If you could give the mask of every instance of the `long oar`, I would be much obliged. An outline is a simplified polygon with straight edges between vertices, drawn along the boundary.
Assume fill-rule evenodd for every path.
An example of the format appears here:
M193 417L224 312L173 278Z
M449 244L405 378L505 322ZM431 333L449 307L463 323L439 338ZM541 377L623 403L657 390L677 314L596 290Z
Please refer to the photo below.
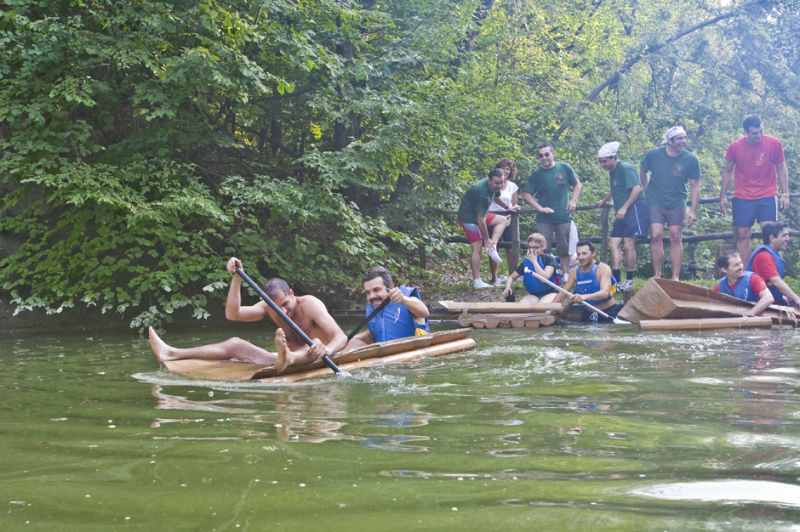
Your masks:
M241 268L236 268L236 272L250 287L254 289L264 302L265 302L298 334L309 347L315 344L271 299ZM329 368L338 374L340 370L328 355L323 355L322 359Z
M356 327L348 334L347 339L349 341L367 324L382 310L392 301L387 295L387 298L376 308L367 316L367 318Z
M592 305L586 301L582 300L579 302L594 312L595 312L616 324L630 324L630 322L623 320L619 318L613 317ZM572 297L574 294L550 281L550 280L534 271L532 271L533 275L546 284L553 288L570 297Z

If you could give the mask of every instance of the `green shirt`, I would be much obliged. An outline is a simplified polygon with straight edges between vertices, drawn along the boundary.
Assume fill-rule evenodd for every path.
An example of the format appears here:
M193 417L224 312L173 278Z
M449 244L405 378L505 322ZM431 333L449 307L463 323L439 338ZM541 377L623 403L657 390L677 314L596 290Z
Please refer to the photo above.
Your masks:
M610 183L610 191L616 212L623 206L630 196L632 189L637 186L641 186L640 177L634 166L629 163L622 161L618 161L614 169L609 173ZM641 192L637 198L645 198Z
M567 223L571 221L571 217L567 209L570 188L578 183L574 170L569 164L556 161L553 167L546 169L540 167L529 176L523 187L523 191L536 196L538 203L543 207L553 208L554 213L537 213L537 222L556 224Z
M460 204L458 211L458 221L464 223L477 224L478 217L484 217L496 194L489 189L488 178L483 178L469 188L462 198Z
M669 156L666 151L666 146L661 146L649 150L642 161L641 168L642 173L651 172L646 191L648 203L663 208L673 208L685 206L687 197L686 185L689 180L700 180L700 169L699 162L696 156L690 152L684 151L675 157Z

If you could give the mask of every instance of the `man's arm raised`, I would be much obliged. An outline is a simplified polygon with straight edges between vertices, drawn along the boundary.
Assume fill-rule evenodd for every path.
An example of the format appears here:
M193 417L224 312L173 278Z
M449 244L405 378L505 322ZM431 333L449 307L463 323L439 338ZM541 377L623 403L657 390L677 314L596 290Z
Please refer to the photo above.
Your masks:
M246 322L262 320L267 314L266 311L267 305L263 302L259 302L255 305L249 306L241 306L241 287L242 279L236 272L236 268L242 268L242 263L237 257L231 257L225 267L232 276L226 301L225 312L226 318L231 321L242 321Z
M409 311L416 320L426 319L429 315L429 311L426 305L419 298L410 296L405 296L399 288L400 287L394 287L390 290L389 295L390 299L394 302L406 306Z

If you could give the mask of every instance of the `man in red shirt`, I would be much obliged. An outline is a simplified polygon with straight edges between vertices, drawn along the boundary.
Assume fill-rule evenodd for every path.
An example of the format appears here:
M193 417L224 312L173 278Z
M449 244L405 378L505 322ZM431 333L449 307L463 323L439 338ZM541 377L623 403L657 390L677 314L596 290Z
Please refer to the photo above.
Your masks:
M782 223L765 223L762 231L764 243L754 250L747 263L745 269L758 274L768 283L768 287L774 298L776 303L780 305L791 305L800 307L800 298L783 279L785 266L784 260L780 254L788 246L789 238L789 232Z
M781 211L788 212L789 204L788 171L781 143L777 138L763 134L763 128L760 117L750 116L743 121L744 136L732 142L725 153L726 164L722 172L722 178L720 200L720 209L724 215L728 207L727 191L732 176L734 180L733 219L737 252L744 258L750 255L751 229L754 222L758 221L762 229L765 223L777 221L778 205ZM782 193L777 196L779 187Z
M757 304L743 314L753 316L758 315L774 302L774 298L763 278L754 272L745 271L742 260L738 252L733 251L719 257L717 263L720 269L725 275L713 289L717 292L733 296Z

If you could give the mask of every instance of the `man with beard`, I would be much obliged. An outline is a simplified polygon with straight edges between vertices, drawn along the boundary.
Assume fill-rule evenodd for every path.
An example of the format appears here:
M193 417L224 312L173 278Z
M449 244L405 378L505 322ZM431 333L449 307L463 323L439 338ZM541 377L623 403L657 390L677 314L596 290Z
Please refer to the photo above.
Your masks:
M302 338L264 301L248 306L241 306L241 278L235 271L243 266L239 259L232 257L225 267L232 276L227 298L225 311L227 320L250 322L269 317L278 327L274 338L276 352L271 352L235 336L220 343L188 348L175 348L168 345L159 338L153 328L148 328L151 348L160 362L183 359L228 360L233 359L256 364L274 365L279 374L289 365L309 363L325 355L329 356L341 350L347 342L347 337L328 312L323 302L311 295L297 296L283 279L271 278L264 286L264 291L273 301L313 342L312 346L306 345Z
M617 303L613 296L616 282L608 265L596 261L594 256L595 248L589 240L580 240L576 248L577 262L564 288L569 292L574 292L567 303L575 303L586 302L610 316L610 320L587 308L583 310L582 321L593 322L612 322L622 308L622 304ZM553 302L560 302L564 300L565 296L564 292L559 292Z
M417 287L396 286L391 274L386 268L376 267L368 270L363 277L363 285L368 304L366 310L367 317L386 300L391 300L377 315L368 322L368 329L353 337L347 345L346 350L356 349L375 342L382 342L412 336L429 334L430 330L428 322L429 310L422 300Z
M744 269L758 273L766 281L769 289L778 305L789 305L800 307L800 298L786 282L783 278L785 274L785 262L781 254L787 248L789 241L789 231L782 223L766 223L762 229L763 243L753 251Z
M663 135L663 145L649 150L640 164L640 178L650 209L651 233L650 237L652 261L655 277L661 277L664 258L663 238L665 224L669 230L671 273L672 279L679 280L683 254L682 233L684 226L691 227L697 219L697 207L700 195L700 166L697 157L686 149L688 137L683 127L674 125ZM691 187L691 204L689 212L686 212L686 183Z
M714 288L716 292L732 296L747 301L756 303L745 315L757 316L774 302L774 298L763 278L752 271L745 271L743 262L738 252L732 251L719 257L717 264L721 271L725 274Z

